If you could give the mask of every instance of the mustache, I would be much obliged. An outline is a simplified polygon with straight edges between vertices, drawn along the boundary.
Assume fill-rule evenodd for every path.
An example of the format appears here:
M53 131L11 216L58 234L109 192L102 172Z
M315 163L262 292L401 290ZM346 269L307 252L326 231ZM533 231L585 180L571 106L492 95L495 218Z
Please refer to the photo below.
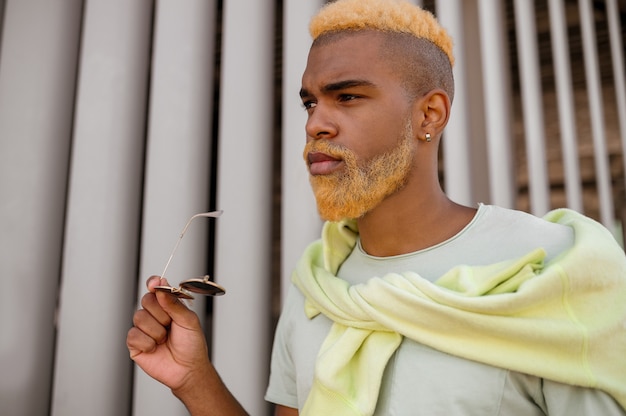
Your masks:
M334 158L343 159L352 152L344 146L339 144L321 140L314 140L305 144L303 156L306 161L309 153L314 152L318 152L326 154Z

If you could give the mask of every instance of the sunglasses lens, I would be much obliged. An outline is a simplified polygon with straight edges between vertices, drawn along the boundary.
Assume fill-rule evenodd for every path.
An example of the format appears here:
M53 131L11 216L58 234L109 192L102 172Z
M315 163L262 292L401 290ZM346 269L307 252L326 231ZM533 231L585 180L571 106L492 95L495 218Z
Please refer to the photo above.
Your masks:
M178 298L184 299L188 299L190 300L195 298L183 288L178 288L167 286L157 286L156 285L155 290L171 294L177 297Z
M203 278L195 278L186 280L180 283L180 287L185 290L191 292L204 295L213 296L217 296L225 294L225 289L219 285L214 282L210 281L208 275Z

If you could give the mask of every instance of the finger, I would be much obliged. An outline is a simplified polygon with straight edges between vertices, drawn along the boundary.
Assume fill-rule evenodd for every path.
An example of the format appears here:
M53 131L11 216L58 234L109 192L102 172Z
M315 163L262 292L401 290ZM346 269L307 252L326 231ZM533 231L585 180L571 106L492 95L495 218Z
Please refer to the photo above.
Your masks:
M166 327L171 324L171 318L163 309L157 300L155 293L148 293L143 296L141 300L141 304L142 308L151 314L162 326Z
M182 327L193 330L201 329L200 323L198 317L194 312L187 308L187 306L176 297L166 293L159 292L155 294L157 300L163 311L165 311L174 323Z
M129 351L131 359L133 359L138 355L142 353L149 353L154 351L158 345L156 341L151 337L146 334L137 327L132 327L127 334L126 344Z
M169 284L165 278L162 278L159 276L152 275L154 276L151 276L147 279L146 284L148 291L154 293L155 291L154 287L157 286L169 286Z
M154 316L144 309L139 309L133 316L133 326L155 341L156 344L160 344L166 341L168 333L168 328L155 319Z

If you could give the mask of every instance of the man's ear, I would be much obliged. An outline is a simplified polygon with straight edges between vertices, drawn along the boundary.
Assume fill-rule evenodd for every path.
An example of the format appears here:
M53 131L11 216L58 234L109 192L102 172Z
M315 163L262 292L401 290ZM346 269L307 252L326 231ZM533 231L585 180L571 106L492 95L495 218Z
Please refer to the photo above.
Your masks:
M427 133L432 137L439 137L447 124L449 119L451 104L449 97L446 92L438 88L430 91L423 96L415 100L413 111L413 124L414 130L419 138L424 138Z

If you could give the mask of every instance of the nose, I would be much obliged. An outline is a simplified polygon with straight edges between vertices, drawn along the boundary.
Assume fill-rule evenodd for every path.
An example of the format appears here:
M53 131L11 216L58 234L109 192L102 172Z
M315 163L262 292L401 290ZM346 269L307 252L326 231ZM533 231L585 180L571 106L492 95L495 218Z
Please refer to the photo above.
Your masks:
M319 103L309 111L309 115L306 124L306 129L307 141L323 139L331 139L337 135L337 126L333 119L331 110L327 108Z

